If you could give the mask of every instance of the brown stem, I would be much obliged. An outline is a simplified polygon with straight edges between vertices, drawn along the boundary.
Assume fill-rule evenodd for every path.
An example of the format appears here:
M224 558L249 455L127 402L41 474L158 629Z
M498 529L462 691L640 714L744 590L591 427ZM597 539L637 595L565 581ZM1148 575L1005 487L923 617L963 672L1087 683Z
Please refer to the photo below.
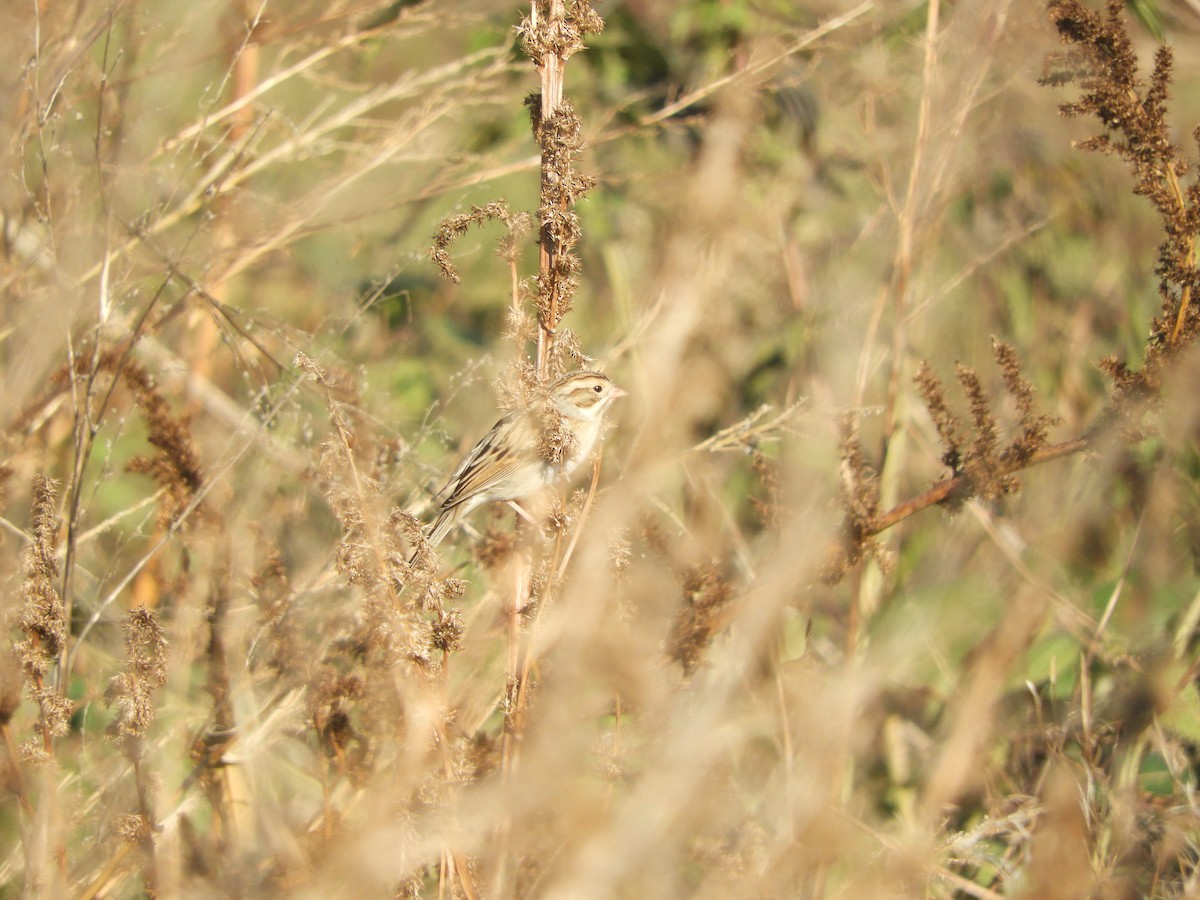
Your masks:
M1185 321L1190 302L1191 286L1186 284L1182 290L1177 318L1170 337L1172 343L1177 341ZM1166 175L1181 216L1186 212L1186 202L1177 177L1169 161L1166 165ZM1190 269L1195 267L1196 257L1195 237L1189 237L1187 244L1187 250L1185 265Z
M539 378L543 380L547 377L547 367L554 339L558 315L558 283L553 274L556 249L547 227L542 227L540 236L539 269L541 283L550 283L550 305L545 317L538 316L537 369ZM541 77L541 97L540 122L549 122L561 106L563 98L563 83L566 59L558 53L546 53L538 70ZM552 184L557 175L552 170L552 160L543 141L541 148L541 208L546 209L552 202ZM561 35L564 29L566 14L565 0L549 0L544 28L548 34ZM533 0L531 21L535 29L538 25L538 0Z
M12 784L9 789L17 795L20 806L25 815L32 816L34 810L28 795L28 791L25 778L20 765L20 759L8 724L0 725L0 737L7 753L12 775Z
M157 825L151 800L151 792L146 773L139 759L133 758L132 765L138 801L138 810L146 830L142 832L138 843L144 854L142 869L143 889L148 897L158 897L158 887L161 882L158 870L158 862L153 833Z
M556 577L561 580L571 559L589 513L597 489L602 459L598 452L593 458L593 467L592 478L587 495L580 513L577 523L565 552L557 569Z
M520 619L522 605L527 602L531 581L525 560L519 553L514 556L514 585L511 602L506 610L507 626L507 646L504 723L502 743L502 771L506 778L514 772L518 761L518 742L520 734L520 699L523 695L522 676Z
M869 537L879 534L911 516L927 508L944 502L957 491L967 487L968 476L961 474L941 481L923 492L897 505L868 524L865 536ZM1006 474L1084 451L1092 446L1093 438L1086 436L1050 445L1037 451L1021 465L1013 466Z

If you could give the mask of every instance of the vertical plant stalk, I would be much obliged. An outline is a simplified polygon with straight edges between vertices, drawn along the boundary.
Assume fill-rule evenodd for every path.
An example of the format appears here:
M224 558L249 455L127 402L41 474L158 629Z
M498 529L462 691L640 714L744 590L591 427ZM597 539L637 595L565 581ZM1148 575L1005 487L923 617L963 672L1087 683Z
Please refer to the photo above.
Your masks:
M563 578L574 552L591 508L597 490L602 459L597 453L593 458L592 480L577 522L572 531L570 541L557 566L556 573L556 580ZM556 545L556 555L561 542L560 540Z
M896 425L896 409L907 350L907 296L910 289L915 241L919 211L919 191L928 141L933 89L938 60L937 49L940 4L937 0L928 3L925 39L926 43L923 72L923 87L920 99L913 157L903 208L900 215L899 244L896 261L896 279L894 287L895 318L893 332L891 366L884 409L883 444L880 466L882 470Z
M572 206L595 182L575 172L573 164L582 146L580 122L563 94L566 61L572 54L584 48L583 36L603 29L603 20L591 10L588 0L573 0L569 12L565 0L532 0L529 17L520 24L521 45L540 73L540 93L528 99L533 128L541 153L541 183L539 213L539 260L538 289L535 303L537 314L536 372L540 382L550 380L558 325L568 310L577 287L578 260L571 251L579 236L579 223ZM517 559L513 600L509 609L509 645L505 692L505 732L502 759L506 771L515 766L531 658L521 651L520 615L528 600L533 581L527 564Z
M537 321L535 371L538 382L546 383L562 373L555 353L560 319L568 312L577 287L578 258L571 252L581 233L573 206L594 182L576 172L572 166L582 146L580 121L564 98L564 78L567 59L583 47L583 35L600 31L604 23L590 8L588 0L572 0L569 11L565 0L532 0L529 16L518 26L523 48L540 72L540 92L527 98L533 132L540 149L540 191L538 217L539 265L534 303ZM504 721L501 749L501 775L507 782L518 768L533 654L522 628L523 613L529 602L534 581L529 558L518 552L513 559L512 597L506 608L507 636L503 705ZM494 832L501 848L492 881L494 895L503 896L507 891L511 820L503 815ZM515 255L507 255L513 282L512 324L520 346L520 287L515 268ZM555 560L550 561L549 578L553 579ZM555 557L561 547L556 540Z
M171 281L170 276L161 282L135 321L130 334L119 348L111 351L111 377L103 389L98 378L107 354L101 350L101 334L99 328L93 329L93 345L84 357L77 355L73 339L67 341L69 387L68 392L72 406L73 423L72 469L68 492L64 562L62 568L62 601L64 621L69 624L73 619L75 562L84 488L83 479L103 420L113 402L115 392L135 346L150 328L150 317ZM60 645L54 685L64 691L70 676L74 649L68 636ZM82 644L91 624L82 629L76 643ZM98 609L92 618L97 619L100 613Z
M541 148L541 186L539 219L542 223L539 256L539 282L549 285L549 316L538 316L537 351L537 371L540 379L545 379L550 351L553 343L558 312L559 293L557 279L553 277L556 249L552 236L548 233L546 212L554 203L552 158L546 142L538 137ZM535 61L538 66L541 82L539 122L549 122L562 106L566 57L560 52L552 52ZM549 38L548 45L555 46L562 34L566 13L564 0L549 0L542 20L539 20L539 0L535 0L531 5L530 23L535 32L542 31Z
M522 693L521 627L521 603L528 598L530 588L529 569L519 553L514 558L514 581L511 602L505 610L507 631L506 670L504 708L504 722L502 744L502 768L505 778L515 772L518 761L518 739L520 730L521 712L518 700Z
M565 0L533 0L530 16L520 24L522 47L540 72L540 92L527 100L531 113L533 130L541 151L541 181L539 211L539 271L536 303L538 323L536 369L539 380L547 381L554 373L552 364L560 319L568 312L576 290L579 262L571 250L579 238L579 223L572 207L595 181L576 172L573 165L582 146L580 121L564 97L565 64L571 55L584 48L583 36L603 30L603 21L590 7L588 0L572 0L569 10Z
M1173 345L1178 341L1185 323L1190 304L1192 285L1185 283L1182 287L1176 320L1169 339ZM1172 167L1166 165L1165 170L1171 195L1176 201L1180 217L1183 218L1187 213L1187 203L1175 171ZM1195 269L1196 259L1195 234L1189 234L1184 238L1186 247L1184 264L1187 269Z

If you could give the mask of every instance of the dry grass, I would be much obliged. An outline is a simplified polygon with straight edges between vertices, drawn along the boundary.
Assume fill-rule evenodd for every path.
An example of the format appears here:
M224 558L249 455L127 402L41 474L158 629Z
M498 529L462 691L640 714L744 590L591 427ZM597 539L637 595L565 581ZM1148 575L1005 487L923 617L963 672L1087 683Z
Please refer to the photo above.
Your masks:
M544 0L527 21L495 2L75 2L12 9L0 45L12 61L2 154L0 541L12 652L0 656L0 895L51 897L1197 897L1199 538L1196 265L1200 199L1188 134L1200 119L1199 23L1184 5L1162 11L1174 60L1120 9L985 2L596 4ZM595 468L538 508L539 529L501 508L478 511L434 553L421 539L433 494L461 451L547 379L582 364L599 365L628 392Z

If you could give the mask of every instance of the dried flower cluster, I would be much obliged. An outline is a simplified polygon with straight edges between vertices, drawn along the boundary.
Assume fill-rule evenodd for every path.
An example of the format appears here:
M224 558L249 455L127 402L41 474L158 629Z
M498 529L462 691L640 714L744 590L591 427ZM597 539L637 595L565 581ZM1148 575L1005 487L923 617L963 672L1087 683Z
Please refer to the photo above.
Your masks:
M355 706L363 700L366 692L365 680L359 671L339 675L330 665L322 668L307 695L307 717L327 756L335 760L339 770L354 779L365 774L365 756L367 747L353 724L352 712Z
M141 366L126 359L121 369L121 374L145 420L148 432L147 441L160 451L152 456L138 456L129 462L129 471L149 475L164 491L164 499L160 507L160 524L164 527L172 526L200 492L204 481L198 453L194 446L187 417L174 415L149 373Z
M140 455L128 462L129 471L150 476L163 490L164 498L159 509L159 523L164 528L176 524L204 487L203 470L186 415L176 415L150 372L129 357L129 353L116 350L94 353L89 350L81 353L72 361L61 366L49 376L46 393L27 406L17 419L14 429L28 428L61 392L83 386L85 394L100 395L97 375L105 372L113 379L104 395L105 400L94 408L93 415L103 415L118 386L124 383L134 404L141 411L147 430L147 441L159 451L152 455ZM91 396L83 396L78 403L93 403Z
M118 818L117 829L124 839L139 848L143 857L142 879L145 892L152 897L158 894L156 851L153 838L156 821L152 803L158 781L143 767L146 733L155 716L153 692L167 682L167 641L156 611L145 607L131 609L125 624L125 670L111 678L105 692L105 701L116 712L107 732L131 762L138 806L137 813L127 813ZM127 359L120 371L147 423L148 441L161 452L152 457L137 457L129 463L128 471L149 474L162 487L164 498L159 507L159 527L165 529L177 527L183 523L182 515L196 506L203 482L198 453L194 449L187 420L173 416L167 402L144 369ZM219 692L214 691L218 710L218 727L233 732L233 718L228 700L228 684L224 658L220 659L221 667L209 666L210 684L219 672L224 678ZM219 645L219 633L214 625L210 651ZM228 560L222 567L222 585L228 578ZM204 760L213 763L219 754Z
M1117 358L1106 359L1104 367L1114 379L1119 401L1156 396L1161 386L1162 365L1184 345L1192 341L1200 328L1200 312L1193 301L1200 286L1196 244L1200 231L1200 182L1172 139L1165 115L1174 56L1168 45L1159 46L1149 82L1139 77L1137 55L1122 22L1124 2L1108 0L1104 15L1090 11L1078 0L1055 0L1049 4L1050 16L1068 50L1049 56L1041 82L1048 85L1077 84L1083 93L1078 99L1060 105L1061 113L1069 117L1094 117L1105 131L1078 144L1081 149L1118 156L1126 162L1134 178L1134 192L1148 198L1161 218L1165 238L1159 248L1156 268L1162 305L1160 313L1150 322L1150 340L1142 367L1135 372ZM1200 147L1200 128L1193 134Z
M430 653L437 648L421 612L433 613L440 623L448 618L442 603L461 594L461 584L453 579L439 580L433 578L433 562L418 519L398 509L383 517L374 509L381 497L381 484L359 468L357 434L345 404L335 396L341 391L332 376L302 353L296 363L307 376L325 389L330 418L334 428L323 444L321 472L328 485L328 500L345 533L337 553L337 569L352 584L365 588L374 617L371 623L373 646L395 662L410 661L425 666L434 664ZM418 549L411 563L407 559L410 546ZM399 597L402 588L408 588L404 598Z
M1035 412L1033 387L1021 374L1019 361L1013 347L995 340L993 346L996 360L1001 369L1005 389L1017 406L1019 432L1004 447L1000 448L1000 428L988 394L976 371L960 363L956 367L956 376L968 400L972 423L971 431L966 432L960 420L949 408L942 383L927 364L921 364L915 380L943 443L943 460L954 476L965 475L961 488L945 501L949 509L957 509L968 497L975 496L990 500L1019 490L1019 482L1014 473L1025 467L1037 451L1045 445L1049 428L1056 421L1055 417Z
M778 463L761 450L754 448L751 457L751 467L757 479L760 495L751 497L750 501L758 516L761 527L765 530L777 530L781 523L781 505L782 499Z
M440 672L448 655L460 649L465 625L461 612L450 604L462 596L464 584L460 579L436 577L437 555L428 547L418 519L398 508L382 513L383 487L360 463L359 456L367 454L345 402L337 398L347 392L331 374L301 353L296 366L323 389L333 429L323 444L320 470L328 502L343 531L335 558L338 572L363 593L361 613L324 658L309 661L309 717L327 753L337 761L339 770L351 775L360 770L366 750L359 736L358 716L368 717L376 729L403 730L406 704L396 676L401 672L421 683Z
M21 664L22 674L27 690L40 709L40 717L36 728L42 739L40 747L31 742L22 747L31 761L44 760L51 751L53 738L67 734L72 704L48 677L64 650L68 635L63 604L55 583L59 574L55 551L59 524L56 485L49 479L39 474L34 478L32 504L32 540L23 555L23 582L21 588L21 606L18 623L24 637L16 642L13 649Z
M473 205L469 213L451 215L442 220L435 234L434 242L430 250L430 258L438 267L442 275L456 284L461 284L461 278L457 268L453 264L449 251L454 242L468 232L472 226L481 227L491 221L498 221L506 225L506 233L497 247L501 257L512 263L518 254L518 243L531 228L531 220L528 213L520 212L513 215L505 201L497 200L482 206Z
M110 680L105 696L106 702L115 709L115 717L109 728L109 733L126 746L137 745L154 719L153 691L166 682L166 656L167 642L156 613L146 608L136 608L131 610L124 626L125 634L126 666L124 670Z
M535 305L539 325L544 333L555 334L562 319L570 311L578 286L579 257L573 251L581 236L578 214L573 207L595 184L595 179L577 172L575 165L583 146L582 125L570 102L565 100L549 116L542 116L540 96L529 108L540 110L533 116L534 134L542 152L542 187L539 211L539 239L543 252L549 259L548 267L539 272ZM561 373L552 371L551 377Z
M971 497L993 500L1019 490L1018 472L1031 464L1046 447L1050 428L1058 419L1036 411L1032 384L1023 377L1015 350L1003 342L993 341L994 356L1001 372L1005 392L1011 397L1017 411L1013 437L1001 447L1001 429L994 402L976 371L959 362L955 373L970 408L970 428L950 407L944 385L928 364L922 363L914 379L942 443L942 460L951 472L935 489L885 514L880 509L878 476L865 459L854 418L848 419L843 428L842 502L846 511L841 540L830 553L821 573L825 583L836 583L865 556L873 555L884 565L888 562L874 536L915 510L936 503L954 512Z
M584 49L584 38L589 34L599 33L604 27L603 19L590 7L590 0L535 0L532 15L523 19L517 29L523 51L539 69L556 64L561 65L575 53Z
M668 639L668 651L671 658L681 664L685 674L690 675L700 666L713 639L723 629L725 622L722 615L734 596L733 586L716 565L711 563L689 569L683 575L682 583L683 601Z
M878 473L868 464L862 447L857 418L848 414L843 418L841 428L841 498L845 513L840 540L829 553L821 571L821 580L828 584L839 582L847 571L868 555L882 560L881 546L873 537L879 530L880 493Z
M1157 273L1162 308L1150 323L1143 364L1137 369L1112 356L1100 365L1114 380L1113 404L1087 436L1047 447L1048 430L1055 419L1034 412L1032 386L1022 377L1015 350L997 341L994 349L1007 392L1017 405L1019 433L1002 449L992 403L974 370L960 364L955 373L969 401L971 420L970 433L949 407L941 382L928 366L922 365L915 379L943 445L943 460L953 473L936 487L884 514L870 508L869 479L851 478L857 487L846 496L847 520L841 547L833 553L824 575L834 581L861 557L868 538L927 505L939 504L955 510L970 496L993 499L1018 489L1016 473L1032 463L1085 450L1107 424L1121 423L1126 438L1137 439L1144 432L1132 421L1139 401L1159 399L1166 367L1200 332L1200 310L1193 299L1200 286L1196 244L1200 233L1200 180L1171 138L1166 116L1173 59L1169 46L1159 46L1149 81L1139 76L1137 55L1123 23L1124 2L1109 0L1103 14L1091 11L1078 0L1052 0L1048 6L1050 18L1068 49L1048 56L1041 84L1055 86L1078 84L1082 95L1059 106L1064 117L1094 117L1105 131L1077 144L1081 149L1117 156L1125 161L1134 178L1133 192L1148 199L1160 217L1165 237L1158 250ZM845 454L851 473L857 471L855 445L848 445ZM1199 128L1193 135L1200 147Z
M294 671L298 662L307 662L308 658L303 651L302 636L299 632L293 607L293 596L285 565L277 548L267 547L258 572L251 579L252 595L258 609L268 655L267 664L280 675Z
M539 334L536 371L539 382L550 381L567 371L566 362L580 357L577 337L558 330L561 320L569 312L578 289L579 257L573 252L581 233L575 205L596 182L574 168L583 147L582 125L570 102L562 98L562 72L568 58L583 48L586 35L602 31L603 21L590 7L588 0L539 0L518 28L522 48L542 73L543 89L526 97L533 134L541 151L541 191L537 217L540 261L536 282L515 283L508 332L519 347L530 337L523 301L532 294ZM526 213L512 214L504 201L494 201L464 213L445 218L437 230L430 254L443 276L459 284L460 278L448 255L450 245L472 227L497 219L507 225L507 233L500 243L499 252L515 270L518 242L528 231L532 218Z

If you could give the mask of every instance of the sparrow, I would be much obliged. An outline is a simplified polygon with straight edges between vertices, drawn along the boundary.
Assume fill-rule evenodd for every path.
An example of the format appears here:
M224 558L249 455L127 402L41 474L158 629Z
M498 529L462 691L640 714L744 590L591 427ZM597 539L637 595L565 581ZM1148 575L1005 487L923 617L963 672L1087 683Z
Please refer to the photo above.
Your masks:
M599 372L578 370L559 379L548 387L546 409L520 409L503 416L457 466L445 487L435 496L443 498L438 515L427 536L428 546L436 547L452 527L476 508L488 502L520 500L559 480L566 480L590 455L601 433L603 418L612 401L628 394Z

